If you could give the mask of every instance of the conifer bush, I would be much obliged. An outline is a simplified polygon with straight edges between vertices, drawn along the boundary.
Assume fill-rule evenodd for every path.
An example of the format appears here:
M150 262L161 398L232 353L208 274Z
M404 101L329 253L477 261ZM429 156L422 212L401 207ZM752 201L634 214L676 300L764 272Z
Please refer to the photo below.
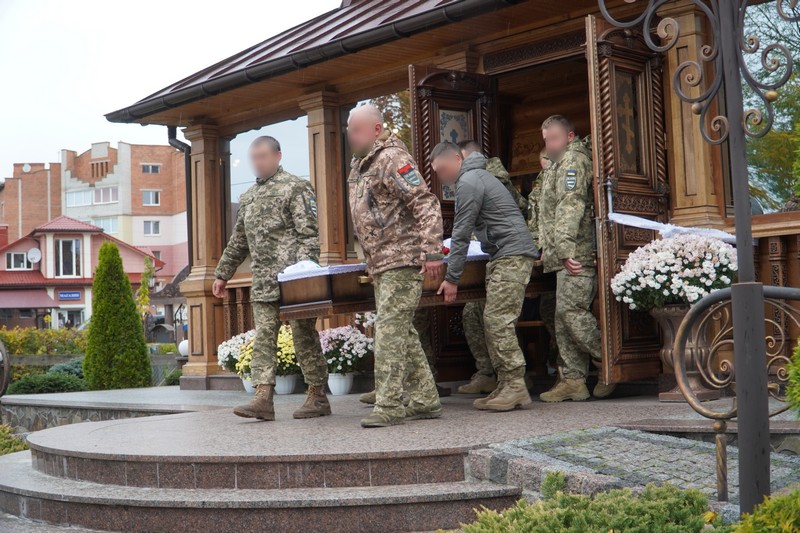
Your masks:
M83 370L88 387L93 390L146 387L151 385L152 370L141 317L138 311L129 280L123 269L122 260L116 244L107 241L101 246L93 284L92 318L90 324Z

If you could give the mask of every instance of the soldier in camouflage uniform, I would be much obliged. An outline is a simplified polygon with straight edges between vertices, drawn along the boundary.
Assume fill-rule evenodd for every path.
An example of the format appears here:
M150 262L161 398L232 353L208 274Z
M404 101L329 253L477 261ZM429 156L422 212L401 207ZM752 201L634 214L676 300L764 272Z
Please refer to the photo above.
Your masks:
M464 394L470 394L491 393L497 386L496 374L491 362L486 343L483 320L483 316L485 309L485 301L466 303L462 312L462 320L466 341L475 360L476 371L471 378L469 383L459 386L458 392ZM495 176L509 192L527 221L530 215L528 201L519 192L511 181L509 174L498 157L490 157L486 163L485 170ZM457 143L464 159L475 152L481 152L481 147L475 140L468 140Z
M356 234L364 252L368 270L374 281L377 317L375 328L375 373L376 401L372 414L361 421L362 427L384 427L402 423L406 420L440 417L442 411L434 380L420 343L419 335L413 326L413 318L421 296L424 273L436 279L443 268L442 243L442 219L439 203L417 171L416 164L401 140L383 128L383 115L373 105L363 105L353 110L348 121L348 141L354 154L348 184L348 197ZM403 380L407 383L410 402L406 408L402 403Z
M582 401L591 396L585 384L591 358L601 359L600 332L591 308L597 287L596 249L593 215L592 170L591 152L584 143L575 137L574 127L567 118L556 115L545 120L542 129L548 154L553 163L542 182L539 209L539 231L545 272L557 272L555 327L560 359L560 379L551 390L539 396L543 401L556 402L567 400ZM595 390L595 396L606 397L614 388L600 384Z
M314 191L309 182L292 175L279 166L281 155L279 142L272 137L262 136L253 141L250 148L251 161L257 176L256 183L242 194L235 227L217 267L212 289L215 296L223 298L226 284L247 256L251 256L252 274L251 296L256 329L251 366L251 379L256 388L255 398L250 403L235 408L234 413L241 417L275 420L273 399L276 370L275 360L280 323L278 302L279 298L278 274L287 267L303 260L318 261L319 249L317 210ZM293 414L294 418L309 418L331 414L331 408L324 391L327 375L327 365L322 353L319 336L315 328L315 318L290 321L298 360L308 386L308 394L304 405Z
M447 272L438 292L444 295L445 302L449 303L455 300L459 281L463 271L471 236L476 235L483 249L491 258L486 270L486 302L483 318L487 346L493 366L498 372L498 386L489 396L475 400L474 405L477 409L495 411L508 411L529 405L531 401L524 378L525 372L525 361L517 339L515 325L521 311L534 260L534 245L523 216L508 190L486 168L486 158L478 152L474 152L464 159L458 146L448 141L436 146L431 154L432 166L443 183L456 185L455 214Z

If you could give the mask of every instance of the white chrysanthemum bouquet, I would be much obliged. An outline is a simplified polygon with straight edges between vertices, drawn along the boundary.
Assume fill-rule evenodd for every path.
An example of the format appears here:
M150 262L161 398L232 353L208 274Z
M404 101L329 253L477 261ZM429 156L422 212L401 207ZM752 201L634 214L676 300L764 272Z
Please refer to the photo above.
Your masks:
M240 358L242 350L247 344L251 344L255 334L255 330L251 330L244 333L239 334L224 342L218 346L218 362L221 367L233 372L237 372L237 363Z
M374 347L374 341L354 326L345 326L321 331L320 336L322 350L328 366L329 373L345 374L357 370L365 358L373 353Z
M711 292L727 287L735 280L738 267L735 248L717 239L695 235L683 234L675 237L655 240L631 253L622 269L611 281L611 288L617 299L634 310L647 311L673 304L692 304Z

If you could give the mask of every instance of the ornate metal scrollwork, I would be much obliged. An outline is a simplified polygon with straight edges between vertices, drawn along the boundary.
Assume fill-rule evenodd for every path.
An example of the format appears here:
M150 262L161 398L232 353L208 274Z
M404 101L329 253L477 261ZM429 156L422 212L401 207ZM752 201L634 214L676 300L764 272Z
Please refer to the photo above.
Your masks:
M701 118L701 135L709 144L720 144L727 139L730 126L727 116L714 105L723 83L723 67L719 44L713 37L720 35L719 0L691 0L692 4L704 15L709 25L711 41L700 48L699 57L682 61L674 71L672 79L674 90L682 101L692 106L692 111ZM744 35L746 11L752 2L748 0L740 0L737 10L739 34L738 60L741 77L761 103L761 108L755 107L744 110L743 129L749 137L763 137L771 128L774 121L773 103L777 98L777 90L790 79L793 68L793 59L788 49L780 43L762 44L760 37L754 34ZM676 45L680 36L680 23L672 17L658 18L658 12L671 0L648 0L642 13L629 20L618 20L609 13L605 0L599 0L598 4L603 17L613 25L628 29L641 26L647 30L642 32L647 46L656 52L665 53ZM799 0L776 0L777 16L788 22L800 22L800 16L787 12L785 5L794 10ZM746 58L755 54L760 54L759 61L762 75L753 72ZM637 0L625 0L632 4L645 2ZM713 71L708 74L709 65Z

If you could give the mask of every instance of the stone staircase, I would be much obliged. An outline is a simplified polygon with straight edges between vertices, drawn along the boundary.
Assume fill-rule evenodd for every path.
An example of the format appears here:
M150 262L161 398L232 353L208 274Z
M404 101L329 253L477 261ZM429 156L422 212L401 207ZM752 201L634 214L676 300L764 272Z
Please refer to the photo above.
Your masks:
M130 420L63 426L29 435L30 451L0 457L0 511L32 520L108 531L153 532L193 532L205 530L224 533L316 531L344 532L430 531L439 528L452 528L474 519L474 509L484 506L495 509L508 508L521 496L521 488L467 479L465 469L466 449L422 449L343 453L296 455L207 455L182 452L178 442L175 453L119 453L113 439L86 439L75 445L76 430L90 431L94 425L130 424ZM147 433L130 436L142 440L141 449L147 449Z

